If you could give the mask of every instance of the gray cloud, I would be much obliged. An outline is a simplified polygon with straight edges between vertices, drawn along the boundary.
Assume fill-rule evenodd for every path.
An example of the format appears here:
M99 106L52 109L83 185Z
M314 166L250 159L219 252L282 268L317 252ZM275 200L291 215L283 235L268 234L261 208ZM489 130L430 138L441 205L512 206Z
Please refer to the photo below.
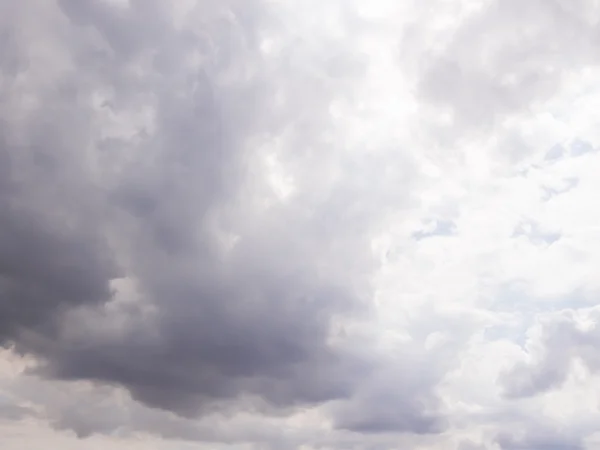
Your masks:
M535 356L539 361L530 364L519 363L509 371L504 373L500 380L508 397L514 398L531 396L559 385L565 380L569 372L571 359L570 350L576 332L570 323L563 321L544 327L544 346L540 354Z
M316 448L410 448L416 434L424 442L461 418L447 417L437 389L482 323L425 308L398 325L408 341L380 346L385 334L373 320L371 276L378 264L371 252L370 240L387 215L419 202L412 189L423 186L414 160L403 150L375 155L370 128L362 142L345 143L348 126L331 113L332 104L352 103L371 56L354 45L355 34L379 27L353 15L351 2L331 6L356 29L306 32L293 27L298 11L286 11L285 2L241 1L75 0L0 2L0 344L37 361L14 387L23 400L42 406L49 424L84 437L100 434L154 433L173 439L291 449L310 442ZM416 95L427 104L415 120L437 144L496 127L499 119L522 112L559 90L567 72L596 61L597 28L585 21L593 2L519 2L491 1L459 26L439 53L430 53L426 41L406 40L405 67L415 69ZM533 363L516 366L499 380L509 398L531 397L563 383L574 356L598 369L596 330L580 331L570 318L545 323ZM549 441L530 423L523 435L512 429L508 419L489 413L486 418L491 434L502 449L547 448L553 441L561 450L582 448L579 439L557 435ZM281 418L316 405L328 426L288 426L282 436ZM551 152L555 158L592 152L594 143L583 141ZM520 155L528 150L524 138L500 135L500 145ZM413 239L454 233L454 223L440 221L432 232L415 232ZM293 180L284 188L274 187L270 166L281 166L280 178ZM33 412L10 406L5 411L15 420ZM430 114L453 113L446 130ZM278 18L286 13L293 16L287 24Z
M449 113L452 118L443 125L436 122L425 124L435 139L449 146L474 134L488 133L500 126L505 118L518 114L526 115L537 105L560 92L567 75L583 67L598 64L597 42L599 37L597 27L589 18L597 15L598 7L595 2L588 0L574 2L560 1L532 1L525 4L515 0L494 0L483 3L459 22L460 18L443 32L429 28L423 20L418 21L417 31L407 34L400 47L402 63L413 76L421 99L435 107L434 113ZM511 144L501 152L515 162L531 150L518 141L520 137L515 133L502 136Z
M526 363L520 362L501 376L500 381L505 390L506 395L511 398L530 397L561 386L571 372L573 362L576 358L581 361L593 372L600 370L600 360L596 350L600 337L599 330L595 323L591 328L583 329L578 326L576 318L568 311L559 313L542 315L543 321L539 325L540 333L529 340L531 361ZM597 317L597 311L591 310L592 317Z
M0 339L19 352L37 356L39 364L32 373L60 380L84 380L125 387L137 401L186 416L243 408L283 414L298 406L349 398L359 391L362 381L385 363L343 344L331 344L333 322L369 314L370 273L375 266L369 251L369 235L375 211L386 206L389 183L410 183L406 161L375 185L364 186L351 170L341 175L333 170L341 161L378 171L378 161L347 156L329 143L329 104L360 72L361 61L348 55L332 39L324 56L322 47L295 42L269 58L259 51L261 33L283 33L261 2L199 2L183 17L197 26L175 25L169 1L131 1L125 9L103 1L66 1L37 3L40 8L7 5L1 29L13 58L4 60L4 74L0 156L2 172L0 198ZM345 421L341 426L360 431L429 429L410 391L403 391L387 409L411 408L397 413L364 410L360 422ZM274 143L279 137L278 157L293 177L299 193L282 202L271 190L262 164L265 144ZM69 424L82 435L115 428L115 418L102 407L92 412L107 418L98 422L68 413L57 423L61 428ZM117 279L131 287L131 292L122 295L114 286ZM399 207L409 192L393 198Z
M0 420L6 420L11 421L18 420L29 417L36 414L34 410L24 405L18 404L20 403L14 400L14 399L0 393Z
M502 450L522 450L526 449L535 450L583 450L584 446L580 438L564 436L550 430L536 430L519 436L518 434L504 433L497 437L497 442Z

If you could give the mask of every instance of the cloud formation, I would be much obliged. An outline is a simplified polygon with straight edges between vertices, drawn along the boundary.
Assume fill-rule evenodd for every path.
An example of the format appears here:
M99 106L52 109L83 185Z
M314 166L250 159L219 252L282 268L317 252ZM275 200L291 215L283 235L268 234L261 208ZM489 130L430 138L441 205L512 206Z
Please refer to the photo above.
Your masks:
M151 448L388 449L515 450L520 448L586 450L599 443L594 427L600 412L588 393L596 389L598 363L595 301L600 288L592 269L598 264L596 196L600 138L595 117L598 106L595 1L435 1L428 6L407 2L227 0L32 0L20 2L0 1L0 345L0 436L29 435L56 448L122 448L140 439Z
M65 54L64 66L47 87L31 91L25 79L23 89L39 103L16 119L7 116L3 157L6 169L3 216L3 265L4 307L2 335L20 351L34 353L45 361L41 372L62 379L88 379L126 386L139 401L189 414L210 401L236 398L243 393L254 394L282 407L343 397L362 374L361 363L328 343L331 319L362 306L370 264L365 248L370 218L361 210L347 212L351 183L330 184L329 174L310 169L317 191L303 189L299 197L284 203L265 185L259 158L298 159L298 184L303 184L304 159L313 160L308 146L323 147L320 117L328 101L324 96L306 99L314 104L300 105L314 117L284 122L293 136L297 127L308 127L307 133L290 139L289 146L269 153L258 142L274 140L281 132L271 119L294 98L273 107L279 84L320 83L302 79L304 74L272 74L267 62L259 61L255 21L265 20L256 4L210 7L202 1L186 13L209 22L195 33L209 33L208 50L198 53L198 35L165 19L175 12L163 2L133 2L125 8L98 1L60 2L54 12L67 30L90 39L56 43ZM128 295L139 295L139 304L119 305L117 279L128 285ZM125 129L116 136L103 136L106 130L96 123L112 116ZM359 230L332 234L346 213ZM136 128L130 117L143 114L147 123ZM94 54L100 67L76 60ZM12 14L31 14L23 6ZM343 252L352 254L352 260L343 260ZM12 97L26 95L13 88ZM204 17L207 7L215 17ZM26 73L36 70L34 60Z
M216 7L200 1L181 12L160 1L116 5L100 1L61 1L40 16L24 6L12 8L13 22L35 22L22 30L7 29L10 44L26 63L22 71L11 66L7 106L4 112L3 176L3 341L21 353L38 357L37 374L61 380L87 380L126 388L137 401L190 417L215 408L250 408L283 410L351 397L376 366L381 365L364 350L345 346L333 325L369 312L369 274L375 266L369 251L369 232L375 224L370 196L385 188L385 176L375 186L363 186L351 171L336 174L335 166L360 163L326 136L333 124L327 109L361 64L346 54L314 64L320 50L308 42L266 58L258 34L277 27L258 4L232 2ZM288 169L295 193L282 199L281 187L269 185L269 178L278 175L268 164L274 161ZM46 26L60 29L49 42L44 36L27 36ZM410 424L386 420L385 428L412 428ZM46 57L56 63L40 80Z

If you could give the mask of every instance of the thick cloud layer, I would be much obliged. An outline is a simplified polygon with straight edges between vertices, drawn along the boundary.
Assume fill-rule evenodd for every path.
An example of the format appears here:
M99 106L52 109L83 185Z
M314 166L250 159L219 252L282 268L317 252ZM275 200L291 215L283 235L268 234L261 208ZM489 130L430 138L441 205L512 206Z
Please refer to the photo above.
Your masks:
M326 136L333 123L327 109L338 91L342 93L362 63L343 54L314 65L320 49L302 42L268 57L260 50L260 33L282 33L259 3L243 2L215 5L205 1L182 7L180 20L168 16L179 12L161 1L132 1L126 6L100 1L64 1L37 6L4 6L13 21L4 20L6 45L20 61L6 60L2 138L2 307L0 334L5 344L39 358L38 374L65 380L89 380L123 387L145 404L190 416L215 407L287 408L351 397L373 369L382 364L361 348L349 348L338 338L344 321L369 313L369 277L373 267L368 245L374 205L364 197L385 189L385 176L376 185L362 186L350 170L342 174L326 170L332 165L360 163ZM428 430L418 412L410 411L412 419L368 418L355 427ZM287 167L296 192L282 200L281 188L269 186L269 159ZM43 27L61 30L48 41ZM310 54L311 67L303 67L304 53Z
M598 389L597 281L593 271L600 261L596 210L600 147L596 2L462 0L429 2L353 1L193 0L0 0L0 346L0 446L12 449L9 436L33 436L25 446L59 448L191 448L497 450L535 449L590 450L600 445L596 432L600 411L592 393ZM64 431L73 431L80 441L69 441Z

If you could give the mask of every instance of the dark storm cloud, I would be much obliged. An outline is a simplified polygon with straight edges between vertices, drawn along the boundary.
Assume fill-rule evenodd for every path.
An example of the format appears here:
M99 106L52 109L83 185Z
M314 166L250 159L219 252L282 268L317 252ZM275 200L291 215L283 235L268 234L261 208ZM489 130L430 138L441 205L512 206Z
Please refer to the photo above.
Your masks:
M324 131L330 120L327 107L337 87L342 90L360 66L332 42L329 50L351 70L348 76L328 77L331 69L317 53L315 65L306 71L305 60L323 49L294 44L269 60L258 52L259 32L282 32L259 1L199 2L186 16L196 28L175 27L169 1L131 1L125 9L106 1L37 2L37 13L25 6L12 6L0 24L12 57L3 61L0 164L0 334L3 344L40 358L37 374L67 380L87 380L121 386L147 405L190 415L216 408L249 407L270 411L350 397L381 362L341 344L330 343L332 319L368 315L369 275L373 267L369 251L370 214L376 206L368 195L384 195L385 176L366 193L347 176L331 172L340 156ZM384 410L362 411L360 420L345 421L341 426L359 431L398 430L423 432L431 428L407 390ZM263 156L259 144L286 131L279 157L294 175L299 194L283 203L270 192L259 162ZM146 125L109 137L103 124L110 120L127 128L137 115L152 117ZM142 302L120 302L113 280L125 280ZM235 245L226 245L227 236L235 236Z
M12 65L7 71L3 63L1 95L3 99L0 117L0 340L5 344L26 329L37 329L45 333L54 333L57 316L63 310L79 305L106 301L110 296L108 280L118 274L116 265L110 253L104 231L106 211L102 194L88 181L91 176L85 164L85 149L91 124L87 112L80 108L69 87L69 80L62 80L50 89L40 89L36 94L40 106L24 112L23 73L15 74ZM27 66L26 43L18 40L19 29L7 14L1 24L10 48L19 55L23 67Z

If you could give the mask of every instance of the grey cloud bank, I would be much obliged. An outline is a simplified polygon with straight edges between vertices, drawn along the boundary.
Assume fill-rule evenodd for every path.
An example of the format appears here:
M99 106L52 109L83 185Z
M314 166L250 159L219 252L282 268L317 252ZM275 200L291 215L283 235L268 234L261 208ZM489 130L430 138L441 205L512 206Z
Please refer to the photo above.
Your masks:
M75 432L82 442L153 434L168 443L229 448L326 448L493 450L539 449L588 450L596 411L577 422L554 415L546 396L563 388L572 373L570 362L578 356L593 375L597 370L596 328L581 328L570 315L519 303L538 297L536 265L546 285L558 276L542 261L573 258L585 274L594 263L595 251L573 241L581 228L561 219L581 213L562 199L587 189L600 141L581 135L548 144L528 121L568 84L569 77L596 62L597 25L586 19L598 9L591 2L435 1L433 9L454 18L445 29L422 6L385 2L328 2L121 0L0 0L0 343L27 367L20 371L0 358L0 415L10 424L26 418ZM518 302L509 297L512 315L490 307L513 282L525 287ZM513 319L525 328L531 316L546 322L530 325L526 348L503 331ZM558 178L575 181L544 199L534 194ZM595 293L587 278L573 275L573 292ZM544 214L536 201L569 213ZM376 247L380 240L388 243L380 259Z
M331 76L331 61L302 61L316 51L308 45L282 50L280 56L264 59L259 50L259 32L269 27L269 18L260 2L197 3L186 14L179 28L168 17L174 12L166 1L133 1L125 8L101 1L64 1L16 6L5 5L4 41L20 61L6 60L2 136L2 319L0 331L4 344L37 357L40 364L33 371L41 376L64 380L86 380L124 387L140 402L190 417L214 409L257 408L265 413L352 397L379 364L367 352L332 343L332 320L369 314L369 275L374 266L369 253L370 210L360 202L366 192L345 175L324 170L345 158L326 136L332 82L341 90L352 74ZM272 154L292 168L298 194L288 201L279 200L266 183L261 160L269 156L259 146L285 134L284 141ZM363 410L371 431L417 428L425 432L417 411L408 413L413 419L387 417L381 426ZM141 301L118 301L114 283L121 278ZM43 27L53 27L53 36L43 36ZM342 55L339 64L357 65ZM102 125L112 119L117 131ZM136 125L136 115L147 123Z

